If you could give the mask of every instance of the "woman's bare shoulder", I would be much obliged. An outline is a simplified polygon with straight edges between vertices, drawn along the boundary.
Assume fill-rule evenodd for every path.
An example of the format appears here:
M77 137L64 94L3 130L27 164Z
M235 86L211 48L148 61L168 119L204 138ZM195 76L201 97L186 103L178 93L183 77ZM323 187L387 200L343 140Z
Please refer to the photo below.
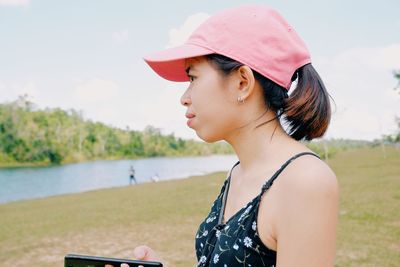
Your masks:
M279 186L281 190L284 190L285 194L279 194L281 208L288 211L295 207L302 207L302 209L309 209L311 210L317 208L314 204L318 204L319 207L321 204L332 205L338 201L339 195L339 188L337 179L335 174L329 166L324 161L313 156L303 156L298 158L288 165L287 170L282 175Z
M310 258L320 255L320 260L329 258L331 262L335 251L335 243L339 196L338 184L336 176L329 166L323 161L315 157L308 156L306 157L301 157L292 162L280 181L280 192L285 192L282 194L278 194L276 221L276 235L280 260L291 259ZM293 266L289 263L281 265L289 266Z
M285 188L285 192L297 193L295 195L313 195L317 196L329 193L335 193L338 189L338 182L335 174L326 162L320 159L310 155L302 156L293 161L282 174L281 184L282 188Z

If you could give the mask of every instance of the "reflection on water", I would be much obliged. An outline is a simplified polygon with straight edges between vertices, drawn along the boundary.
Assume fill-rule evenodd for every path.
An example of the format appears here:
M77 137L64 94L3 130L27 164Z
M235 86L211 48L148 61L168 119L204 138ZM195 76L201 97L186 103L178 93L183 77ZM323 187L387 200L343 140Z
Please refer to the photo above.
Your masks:
M217 156L199 157L167 158L154 158L135 160L99 161L72 164L61 166L0 169L0 203L4 203L17 200L37 198L68 193L81 192L96 189L123 186L129 185L129 169L132 164L134 166L136 179L138 183L149 182L154 175L158 176L159 180L177 179L195 175L200 175L220 171L228 171L237 160L236 155L215 155Z

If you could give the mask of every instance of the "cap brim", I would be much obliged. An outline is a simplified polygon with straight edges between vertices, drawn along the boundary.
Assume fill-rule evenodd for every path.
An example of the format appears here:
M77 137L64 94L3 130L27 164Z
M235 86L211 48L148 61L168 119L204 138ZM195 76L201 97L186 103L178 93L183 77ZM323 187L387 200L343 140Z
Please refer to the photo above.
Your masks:
M185 59L195 57L216 53L209 49L199 46L191 44L185 44L180 46L168 49L148 55L143 58L148 65L159 75L167 80L179 82L189 81L188 77L185 70Z

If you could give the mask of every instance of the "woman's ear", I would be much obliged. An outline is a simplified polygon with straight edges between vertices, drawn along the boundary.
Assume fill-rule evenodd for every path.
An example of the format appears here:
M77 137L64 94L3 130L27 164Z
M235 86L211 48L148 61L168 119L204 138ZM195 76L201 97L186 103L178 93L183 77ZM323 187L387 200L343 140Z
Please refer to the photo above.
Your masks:
M244 101L253 93L255 85L255 78L253 72L249 66L243 65L238 68L235 72L235 76L236 76L234 80L238 87L237 86L238 92L238 100L239 98L243 101Z

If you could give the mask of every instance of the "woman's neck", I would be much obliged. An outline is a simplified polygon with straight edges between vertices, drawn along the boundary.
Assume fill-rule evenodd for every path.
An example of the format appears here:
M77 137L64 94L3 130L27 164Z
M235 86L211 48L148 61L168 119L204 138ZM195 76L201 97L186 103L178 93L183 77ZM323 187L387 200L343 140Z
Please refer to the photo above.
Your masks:
M274 158L280 159L279 155L283 155L287 154L290 147L293 147L293 143L298 143L286 133L277 119L273 119L274 115L268 112L261 118L242 128L238 129L232 133L229 137L225 139L234 149L241 163L240 166L241 172L246 173L250 173L261 166L265 165L268 161L273 163ZM261 127L256 127L257 125L270 120L271 121L260 126Z

